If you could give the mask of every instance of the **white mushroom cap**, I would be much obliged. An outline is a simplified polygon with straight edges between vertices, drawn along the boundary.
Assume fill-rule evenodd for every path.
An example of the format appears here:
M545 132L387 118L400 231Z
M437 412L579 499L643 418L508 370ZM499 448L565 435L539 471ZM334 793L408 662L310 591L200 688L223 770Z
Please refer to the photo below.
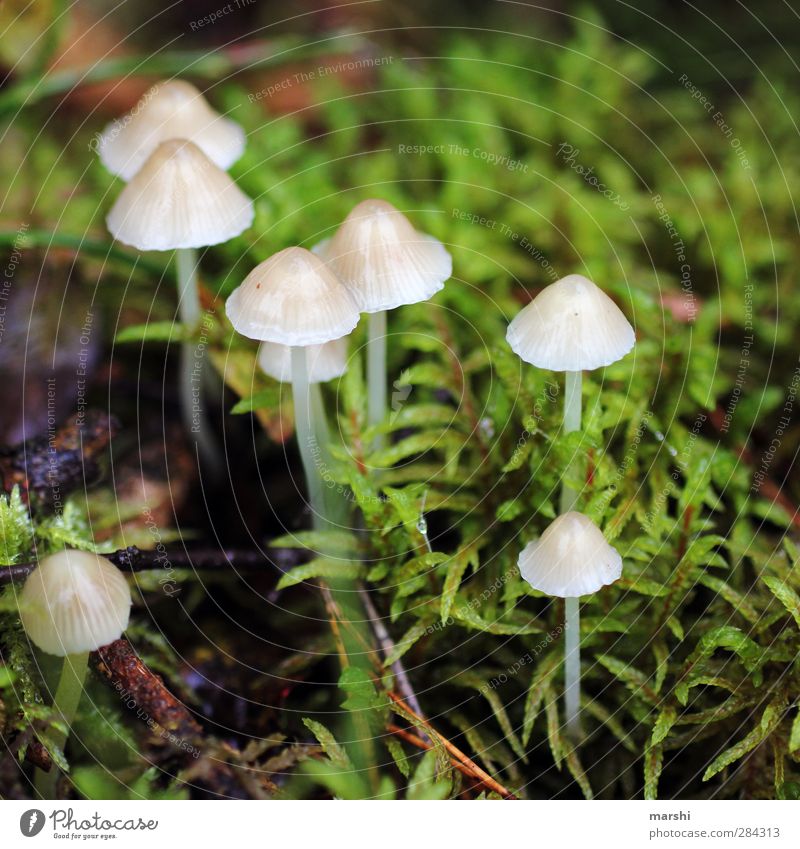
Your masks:
M507 340L511 348L521 359L540 368L558 371L574 371L589 370L612 364L624 356L633 348L635 341L634 330L622 312L612 300L590 280L578 274L571 274L545 288L516 316L508 327Z
M309 383L322 383L341 376L347 371L347 342L345 337L319 345L305 346L307 371ZM258 361L261 368L266 374L282 383L287 383L292 381L291 347L270 342L262 342L259 350Z
M314 249L330 266L348 288L362 312L373 313L427 300L440 290L452 273L452 259L442 243L431 236L417 232L405 216L389 203L382 200L367 200L358 204L350 213L332 238L317 245Z
M622 572L622 560L620 555L605 539L601 531L588 517L574 511L560 515L549 525L540 538L529 543L520 554L518 564L522 577L535 589L552 596L573 597L594 593L602 587L619 579Z
M359 312L347 289L323 261L309 251L299 247L289 247L275 254L254 268L239 287L227 299L226 312L235 330L246 337L289 346L305 346L322 344L349 334L359 322Z
M123 189L107 217L108 229L117 240L140 250L166 250L203 247L224 242L240 234L251 225L254 213L252 201L244 194L225 172L218 167L193 143L182 139L173 139L160 144L132 180Z
M136 174L150 155L161 142L176 138L183 138L192 141L219 167L226 170L242 155L245 145L245 136L243 128L214 110L195 86L182 80L171 80L158 83L146 92L130 113L108 125L103 132L98 143L98 154L106 169L128 181Z
M52 655L63 656L95 650L119 638L128 625L131 603L131 593L127 582L121 571L104 557L84 551L66 550L44 558L26 580L20 595L20 616L27 635L40 649Z

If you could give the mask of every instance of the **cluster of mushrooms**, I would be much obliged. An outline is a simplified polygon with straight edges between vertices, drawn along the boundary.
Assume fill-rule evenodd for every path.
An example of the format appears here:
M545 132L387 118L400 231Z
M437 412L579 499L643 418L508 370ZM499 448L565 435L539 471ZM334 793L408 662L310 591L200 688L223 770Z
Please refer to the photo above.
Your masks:
M386 416L386 313L396 307L428 300L444 286L452 271L451 257L441 242L416 230L406 217L386 201L371 199L357 204L333 236L310 250L289 246L255 267L226 301L226 314L237 333L259 342L258 364L272 378L292 384L297 437L314 524L320 529L335 518L337 508L321 478L318 452L327 450L330 438L319 384L342 375L348 366L347 336L356 328L362 312L368 313L367 374L370 425L379 425ZM253 221L253 205L225 171L245 150L243 129L213 110L196 88L181 80L156 84L128 116L106 129L98 151L104 165L127 182L108 215L108 228L117 239L140 250L175 250L181 320L188 339L201 318L197 284L198 249L223 242L245 231ZM28 579L20 597L21 618L29 637L42 651L66 658L54 702L67 729L75 715L87 666L88 653L120 637L127 625L132 598L125 577L110 561L88 552L66 551L43 559ZM564 433L581 429L581 372L609 365L629 353L635 342L634 330L614 302L586 277L572 274L548 286L512 320L506 336L511 349L524 361L542 369L565 372ZM620 578L623 560L591 520L575 510L579 493L563 482L559 517L521 552L518 563L522 577L537 591L565 599L565 714L568 731L580 733L579 599ZM181 396L188 405L187 370L181 372ZM43 777L39 788L54 787L53 775Z

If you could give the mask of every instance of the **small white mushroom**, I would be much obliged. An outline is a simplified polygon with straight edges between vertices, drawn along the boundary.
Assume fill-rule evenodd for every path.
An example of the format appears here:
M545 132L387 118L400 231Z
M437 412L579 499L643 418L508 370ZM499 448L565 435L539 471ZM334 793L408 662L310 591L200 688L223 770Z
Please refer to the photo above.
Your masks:
M184 327L190 332L196 330L202 317L197 278L197 249L224 242L240 234L251 225L254 214L252 201L240 190L234 181L193 143L184 139L171 139L160 144L121 192L107 217L108 229L117 240L141 250L175 250L179 313ZM181 348L179 396L186 431L195 439L210 472L218 478L222 475L221 459L198 396L194 394L193 382L197 365L192 340L185 340Z
M20 596L20 617L26 633L39 648L52 655L63 656L93 651L119 638L127 626L131 604L131 594L123 573L107 559L87 551L66 550L43 559L27 579Z
M619 579L622 571L622 560L619 554L605 539L600 529L586 515L573 511L559 516L550 524L541 537L528 543L519 556L518 565L522 576L534 589L552 596L568 598L590 594Z
M358 324L359 312L350 294L335 274L316 256L309 251L299 247L291 247L278 252L254 268L239 287L226 300L226 312L235 330L248 338L296 347L322 344L349 334Z
M44 652L64 658L59 681L53 699L53 707L60 715L65 729L71 726L78 708L88 667L88 654L118 639L128 626L131 604L131 593L124 574L107 559L87 551L66 550L43 558L37 567L27 578L19 597L19 608L22 625L31 641ZM54 765L48 773L37 771L36 786L42 798L53 798L59 770ZM62 750L67 739L67 730L57 730L51 733L52 742Z
M442 243L431 236L416 231L408 219L391 204L382 200L373 199L360 202L350 213L332 238L316 246L315 250L329 265L350 291L361 312L375 313L426 300L443 288L445 281L452 275L452 259Z
M150 155L161 142L177 138L187 139L195 144L219 167L226 170L242 155L245 145L245 135L242 127L214 110L195 86L182 80L161 81L150 88L128 114L108 125L100 136L97 151L101 161L109 171L128 181L137 173Z
M301 247L290 247L279 252L257 266L227 299L226 312L235 330L246 337L288 348L297 441L304 469L315 526L322 527L329 512L326 508L321 466L328 443L327 425L318 384L312 382L309 372L308 346L324 346L349 334L358 324L359 312L348 290L319 257ZM262 348L271 354L275 348ZM283 366L278 373L284 375Z
M251 225L254 213L252 201L239 189L235 182L194 144L184 139L174 139L161 143L121 192L107 217L107 226L112 235L121 242L141 250L167 250L204 247L224 242L240 234Z
M612 364L626 355L634 346L636 333L617 305L588 278L573 273L546 287L512 320L507 332L507 340L511 348L522 360L543 369L571 372L594 369Z
M452 258L442 243L431 236L416 231L408 219L391 204L383 200L370 199L355 206L332 238L317 245L314 249L326 261L352 294L360 310L369 314L367 353L368 419L371 425L378 424L385 416L387 404L386 345L386 311L402 305L416 303L427 300L440 290L452 273ZM381 444L378 436L375 447Z
M309 383L323 383L341 376L347 371L347 343L345 337L321 344L306 346L305 351ZM262 342L259 349L258 362L262 370L269 376L282 383L291 382L291 347L270 342Z
M568 731L575 738L580 737L580 634L579 597L596 592L602 587L619 579L622 571L622 560L618 552L608 544L599 528L587 517L575 511L570 511L559 516L549 525L540 538L529 543L519 556L518 564L522 577L536 589L547 594L565 599L565 718Z

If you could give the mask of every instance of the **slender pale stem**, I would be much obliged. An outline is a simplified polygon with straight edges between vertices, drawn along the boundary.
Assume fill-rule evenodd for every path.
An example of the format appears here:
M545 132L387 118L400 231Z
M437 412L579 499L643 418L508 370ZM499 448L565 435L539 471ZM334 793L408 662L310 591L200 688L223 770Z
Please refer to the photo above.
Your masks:
M359 585L359 593L361 597L366 611L385 656L387 656L395 650L395 645L384 625L374 605L367 589ZM418 715L425 717L402 661L398 659L390 666L397 681L398 687L403 694L406 701ZM420 735L429 743L429 738L420 730Z
M331 443L331 438L320 385L319 383L311 383L309 387L311 411L317 440L319 445L322 456L327 460L329 453L329 447Z
M54 732L51 736L51 741L63 751L70 728L74 720L83 691L83 687L87 672L89 653L65 655L53 703L55 709L65 727L64 731ZM35 784L39 795L45 799L55 799L59 768L53 763L48 773L37 769Z
M305 475L309 502L312 514L312 524L317 529L322 529L325 524L324 518L325 514L323 481L317 464L320 457L320 450L315 429L305 347L291 347L291 368L296 437Z
M579 598L565 598L565 712L567 733L574 738L579 738L581 733L580 714L580 623ZM564 422L563 429L566 434L581 429L581 404L582 372L567 371L565 377ZM562 485L560 510L562 514L573 510L577 502L579 492L565 480ZM566 473L566 477L577 477L574 461Z
M582 372L571 372L567 371L565 377L565 387L564 410L563 432L568 433L580 430L581 426L581 398ZM565 481L562 485L560 512L564 513L573 510L578 498L578 492ZM574 462L567 471L567 477L573 477L575 470Z
M195 329L199 323L201 315L201 310L197 279L197 271L198 261L196 249L192 248L177 249L175 253L178 290L178 305L181 322L191 329Z
M580 711L580 631L579 597L567 597L565 601L565 709L566 727L568 735L579 738L581 732Z
M334 490L326 489L322 475L329 440L327 421L318 384L309 384L306 349L301 347L291 347L291 367L296 436L304 469L315 531L329 529L332 525L347 520L344 499ZM329 582L319 581L329 614L341 641L343 668L351 665L360 668L368 675L371 671L369 660L370 638L365 626L367 620L359 605L358 589L352 579L335 578ZM352 712L360 768L366 768L377 787L377 782L372 737L364 713ZM319 556L328 555L324 549L315 553Z
M318 448L317 463L317 473L322 477L323 485L323 497L325 504L325 518L328 523L344 528L347 522L347 502L341 487L337 486L332 476L332 456L330 450L331 436L320 383L311 383L310 388L312 421L314 432L314 439Z
M368 425L373 426L382 422L386 414L387 404L387 385L386 342L387 320L385 311L369 314L368 327L367 356L368 410ZM375 440L373 447L378 450L383 445L383 437L379 435Z
M205 349L200 347L190 338L181 343L179 381L179 394L182 416L187 434L194 440L210 474L215 477L220 477L222 470L221 458L204 411L203 400L203 374L205 370ZM197 279L198 258L196 248L183 248L175 251L179 316L186 332L193 333L200 327L201 311Z

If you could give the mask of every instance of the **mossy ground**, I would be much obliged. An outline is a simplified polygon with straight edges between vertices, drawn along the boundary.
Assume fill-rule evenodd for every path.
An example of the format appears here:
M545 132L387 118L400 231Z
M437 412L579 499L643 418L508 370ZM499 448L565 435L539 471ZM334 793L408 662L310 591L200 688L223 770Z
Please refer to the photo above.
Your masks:
M385 447L375 453L365 419L361 327L353 337L350 371L324 392L342 441L328 472L364 526L354 554L351 537L309 535L298 488L288 391L255 371L255 346L231 334L217 299L205 346L229 391L214 392L234 486L186 487L171 432L163 477L181 491L180 510L153 515L152 495L122 498L118 464L155 441L164 463L162 416L177 418L164 340L176 338L174 293L166 255L139 256L110 242L102 221L120 187L94 158L91 139L108 119L38 93L19 111L19 87L0 90L4 127L2 240L15 263L14 288L35 286L40 267L67 261L70 292L88 293L96 348L89 401L116 414L123 425L100 487L70 496L58 516L25 506L14 493L0 502L0 562L14 565L57 546L193 545L324 549L329 555L281 572L267 561L258 573L180 571L178 596L164 593L161 572L137 573L139 596L128 636L144 660L201 719L212 760L229 764L224 782L204 758L188 759L158 738L95 677L66 756L76 791L95 798L179 795L398 796L436 798L486 791L459 772L438 742L426 756L391 731L391 662L401 657L432 725L514 793L524 797L798 797L800 570L795 542L800 485L794 475L800 378L796 341L798 242L794 188L800 175L797 87L779 63L748 80L740 98L692 61L666 63L640 45L613 38L591 14L555 36L446 32L426 60L387 37L357 55L373 60L354 78L317 70L335 59L304 58L302 48L256 72L242 69L211 88L209 97L247 130L247 151L231 173L257 205L253 228L202 256L207 297L224 298L256 263L289 244L309 247L330 234L356 202L372 195L388 199L447 245L454 258L454 277L431 303L397 309L390 315L389 368L393 385ZM635 352L609 368L584 375L584 428L565 437L560 430L563 377L523 365L504 343L507 323L539 288L572 271L588 275L613 297L637 328ZM516 554L555 517L560 483L578 467L579 508L593 518L624 557L623 579L582 603L586 739L575 748L561 734L561 603L531 591L516 572ZM12 767L36 734L47 744L46 669L32 654L16 621L14 584L0 598L0 709L5 745L0 795L26 795L28 766ZM314 579L345 578L365 583L397 646L385 664L373 656L375 677L340 672L336 647ZM301 68L314 78L290 84L300 99L289 112L257 94ZM50 326L85 326L86 310L52 315ZM24 379L18 359L0 349L12 381ZM58 391L76 393L75 363L69 364ZM180 70L187 62L179 52L159 62ZM424 506L432 554L417 526ZM216 77L212 65L195 71L201 84Z

